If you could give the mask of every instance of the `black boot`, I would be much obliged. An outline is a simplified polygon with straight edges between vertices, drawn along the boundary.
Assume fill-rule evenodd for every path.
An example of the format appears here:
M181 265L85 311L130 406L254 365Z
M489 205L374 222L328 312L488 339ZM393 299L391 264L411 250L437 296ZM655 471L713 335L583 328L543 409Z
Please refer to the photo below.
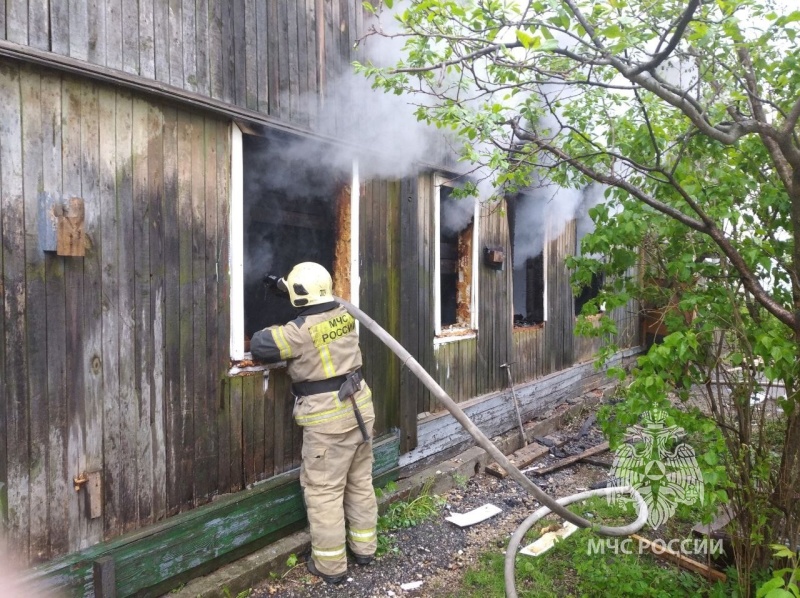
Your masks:
M374 558L374 555L361 555L353 553L354 559L357 565L362 566L366 566L373 562Z
M320 572L317 569L312 558L307 559L307 568L310 573L321 578L326 583L334 585L342 583L346 579L347 571L339 575L327 575Z

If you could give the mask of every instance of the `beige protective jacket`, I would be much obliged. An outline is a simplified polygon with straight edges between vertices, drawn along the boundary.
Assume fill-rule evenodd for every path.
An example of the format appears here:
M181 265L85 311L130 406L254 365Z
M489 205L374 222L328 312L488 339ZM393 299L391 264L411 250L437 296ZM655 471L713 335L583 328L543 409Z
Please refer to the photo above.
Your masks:
M296 319L283 326L272 326L255 333L251 341L251 350L253 357L261 361L272 363L286 360L287 370L294 384L332 379L332 385L345 375L354 372L362 366L362 359L353 317L342 307L333 301L304 309ZM295 390L296 400L293 414L299 426L313 426L316 431L324 433L341 433L350 431L358 426L351 402L347 400L340 401L335 390L302 396ZM374 420L374 411L371 398L371 390L363 380L355 399L364 420L368 422Z

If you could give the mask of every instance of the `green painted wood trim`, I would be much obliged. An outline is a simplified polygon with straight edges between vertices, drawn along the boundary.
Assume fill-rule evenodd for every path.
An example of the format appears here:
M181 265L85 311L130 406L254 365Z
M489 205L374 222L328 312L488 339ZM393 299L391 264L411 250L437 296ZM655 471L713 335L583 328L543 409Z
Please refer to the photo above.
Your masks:
M93 592L93 563L101 557L112 557L115 563L117 596L130 596L235 553L241 556L251 544L254 550L263 545L264 538L279 539L282 529L287 534L297 529L297 524L306 518L299 481L299 469L275 477L252 488L225 496L212 503L172 517L162 522L58 559L30 571L26 579L34 588L44 592L56 590L69 596L88 596ZM373 450L375 460L373 466L374 484L380 487L396 477L399 458L399 437L396 432L376 440Z

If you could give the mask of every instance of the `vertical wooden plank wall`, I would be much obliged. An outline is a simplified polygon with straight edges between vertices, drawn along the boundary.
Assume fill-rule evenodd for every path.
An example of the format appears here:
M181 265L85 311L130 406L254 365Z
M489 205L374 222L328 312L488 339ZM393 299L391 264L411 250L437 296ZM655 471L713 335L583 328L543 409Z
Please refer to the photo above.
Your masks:
M8 526L9 522L8 513L8 455L6 442L0 442L0 550L4 550L8 544ZM0 131L5 132L3 128L8 117L13 117L13 110L9 101L14 96L8 97L12 91L14 87L5 88L6 84L13 84L13 70L2 68L0 72L0 94L2 94L0 108ZM7 407L8 395L5 383L0 383L0 435L4 439L8 437L7 416ZM0 296L0 338L5 338L6 303L5 298L5 269L0 265L0 282L2 286ZM6 378L5 371L6 367L5 348L5 343L0 342L0 377L5 382ZM0 195L0 235L4 222L4 201ZM0 165L2 164L3 156L10 148L6 149L0 136ZM4 263L2 259L4 250L2 242L0 244L0 264ZM2 178L0 178L0 191L2 191ZM5 30L4 19L2 25Z
M269 2L250 0L139 0L132 2L117 0L66 0L55 2L40 0L14 0L0 5L0 38L155 80L278 117L284 121L310 128L316 123L326 84L335 84L339 75L350 69L355 41L364 33L364 15L360 1L349 0Z
M5 477L0 482L6 484L5 500L1 513L9 529L7 540L9 547L18 548L27 557L30 546L28 531L30 524L30 498L28 492L29 470L29 440L28 403L27 351L22 350L26 345L25 239L23 189L21 89L19 70L12 65L0 64L0 185L0 209L2 233L2 279L5 337L3 382L4 390L6 456ZM18 562L26 560L17 558Z
M433 319L433 248L437 234L433 220L433 202L436 194L433 173L422 173L415 181L404 184L401 191L400 222L402 271L400 281L402 290L400 340L412 354L435 378L440 385L458 402L505 387L507 378L500 365L511 359L512 351L510 290L511 272L508 268L501 271L492 270L479 263L475 291L479 298L477 337L450 341L434 346ZM404 373L401 377L403 404L401 418L404 428L403 446L413 447L415 442L416 417L419 413L432 412L441 408L421 385ZM478 248L478 261L485 246L501 247L509 254L509 232L502 204L482 206L480 213Z
M230 161L229 124L152 102L128 93L5 60L0 61L0 224L3 232L0 334L0 522L4 542L8 541L20 563L32 564L85 547L206 502L214 495L242 487L241 435L251 434L256 458L248 481L274 475L276 467L264 457L268 435L263 386L257 379L238 385L227 383L229 325L227 255ZM62 257L41 248L39 223L47 203L73 197L84 199L86 257ZM103 517L90 518L84 491L75 492L72 479L92 470L103 472ZM234 386L252 408L255 425L236 414ZM293 461L297 439L290 436L289 461Z
M420 196L418 180L413 177L407 177L401 181L399 210L400 258L400 334L398 340L412 355L416 360L421 362L421 343L426 341L432 334L424 324L428 312L420 312L421 290L426 271L421 261L420 251L422 232L418 227L419 209L420 202L425 200ZM417 446L417 428L418 402L425 389L421 382L407 368L403 368L400 373L399 387L400 404L401 452L408 452Z
M360 277L360 303L362 308L393 336L400 338L400 248L399 212L402 183L396 180L375 180L365 183L361 196L359 233ZM372 389L376 413L375 429L378 434L386 432L400 422L400 368L396 357L373 335L363 330L360 339L364 361L365 376Z
M574 364L574 303L569 273L564 261L565 257L574 251L575 243L575 224L573 220L556 239L549 241L546 258L547 262L546 270L547 316L544 344L546 348L544 355L546 373L554 372Z
M490 269L481 263L479 267L479 320L477 358L476 363L478 375L476 392L480 395L503 388L507 385L507 375L499 366L512 359L512 340L511 333L512 313L510 292L512 271L509 265L500 271ZM480 236L478 259L482 261L482 251L484 247L502 248L506 256L510 256L510 240L504 200L500 202L488 204L481 207Z
M24 230L35 230L37 225L39 181L41 177L42 151L41 128L41 85L39 79L22 76L20 80L20 92L25 104L22 121L22 150L24 210ZM26 315L28 319L25 342L28 364L45 364L47 348L47 313L43 255L26 238L25 249L25 260L30 273L26 278ZM29 376L30 450L30 495L46 495L47 480L46 475L46 445L49 434L48 425L46 378L33 373ZM46 553L48 541L47 518L46 510L39 509L32 504L30 522L31 554Z
M61 554L69 549L69 507L72 490L66 458L67 411L66 404L66 336L65 273L64 260L45 259L45 281L47 313L47 409L49 432L47 447L47 476L48 480L46 492L49 539L48 554ZM62 81L55 77L41 77L42 99L42 183L44 189L61 190L62 176Z
M396 263L399 268L398 286L400 318L397 339L428 372L434 371L433 335L434 337L432 276L433 270L433 253L432 238L433 218L432 201L434 189L432 173L422 173L418 176L405 179L400 183L397 225L399 233L398 247L400 255ZM431 410L431 394L406 368L399 372L400 403L398 419L403 431L401 438L401 451L410 450L416 446L417 415Z

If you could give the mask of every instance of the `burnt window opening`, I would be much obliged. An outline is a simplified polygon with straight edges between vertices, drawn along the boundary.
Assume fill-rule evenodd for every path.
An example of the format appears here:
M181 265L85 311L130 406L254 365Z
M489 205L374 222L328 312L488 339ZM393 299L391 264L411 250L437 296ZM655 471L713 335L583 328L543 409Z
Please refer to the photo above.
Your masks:
M535 232L543 229L541 222L541 206L531 198L521 194L507 201L508 208L507 212L511 237L512 281L513 289L513 324L517 327L537 326L546 321L545 305L545 269L544 242Z
M544 275L544 256L541 252L537 257L525 259L519 268L515 267L513 275L514 293L514 326L531 326L543 323L545 319L544 314L544 290L545 286Z
M598 296L603 285L604 279L603 275L599 273L593 273L590 284L583 286L577 296L575 296L574 305L575 309L574 312L576 316L580 315L585 304ZM603 312L603 305L599 311Z
M285 296L278 296L268 291L263 282L264 275L270 274L286 277L295 264L307 261L317 262L330 271L334 280L334 292L349 297L349 242L350 210L350 181L343 175L309 157L317 152L304 152L301 144L315 143L283 134L271 133L266 136L242 135L243 187L243 262L245 351L249 350L249 340L255 332L268 326L285 323L296 317L297 311Z
M439 185L439 229L438 233L439 303L439 324L437 334L473 328L473 242L475 221L474 214L474 199L453 197L453 188L444 183Z

